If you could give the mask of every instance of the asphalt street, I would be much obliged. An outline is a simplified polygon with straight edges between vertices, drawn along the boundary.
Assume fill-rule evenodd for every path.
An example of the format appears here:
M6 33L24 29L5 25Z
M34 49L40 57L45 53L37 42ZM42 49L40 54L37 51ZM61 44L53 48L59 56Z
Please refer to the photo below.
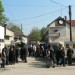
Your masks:
M56 68L49 67L51 68L46 68L46 64L44 60L45 59L38 58L28 57L28 63L25 63L21 62L17 63L14 65L9 65L5 67L7 68L4 69L0 68L0 75L75 75L75 65L71 66L65 66L67 67L59 66L54 67Z

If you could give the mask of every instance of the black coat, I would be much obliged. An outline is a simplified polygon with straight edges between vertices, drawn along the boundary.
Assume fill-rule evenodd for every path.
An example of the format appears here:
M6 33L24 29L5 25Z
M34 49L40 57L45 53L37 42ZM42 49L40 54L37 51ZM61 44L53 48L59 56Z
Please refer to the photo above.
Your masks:
M72 49L70 47L67 51L67 55L68 57L72 57L73 53L74 53Z

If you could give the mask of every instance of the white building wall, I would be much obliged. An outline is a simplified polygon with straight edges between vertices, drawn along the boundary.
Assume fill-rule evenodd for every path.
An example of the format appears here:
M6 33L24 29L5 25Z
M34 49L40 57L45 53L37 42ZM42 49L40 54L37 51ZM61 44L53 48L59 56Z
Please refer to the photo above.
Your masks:
M7 45L11 44L10 40L5 39L4 42L5 45Z
M51 27L55 27L55 22L54 22L49 26Z
M4 43L8 45L11 44L12 41L14 41L14 32L10 31L12 30L6 29L6 35L10 36L9 37L9 39L5 39Z
M68 24L66 27L66 41L70 41L70 26ZM75 26L71 26L72 30L72 41L75 41Z
M3 46L4 47L4 27L0 26L0 54L2 51ZM3 41L1 41L2 39Z
M61 26L59 25L55 26L55 22L51 23L51 24L47 26L47 30L49 34L48 35L48 42L62 42L64 44L65 41L70 41L70 27L68 23L66 21L66 26ZM59 30L56 32L60 33L60 36L59 37L55 36L55 37L50 36L51 34L52 32L53 34L53 30ZM75 26L71 26L72 28L72 40L75 41Z
M55 22L54 22L48 27L48 31L49 35L48 33L48 39L49 43L52 42L52 38L50 36L51 31L51 27L55 27Z
M13 32L11 30L7 29L6 30L6 35L13 36L14 36Z
M4 39L4 27L0 26L0 39Z
M75 26L72 26L72 39L75 43Z
M62 41L66 39L66 27L64 26L65 27L59 26L60 27L56 27L52 28L54 27L50 28L49 32L49 42L58 42L62 40ZM50 36L52 32L53 34L54 32L54 30L59 30L56 32L60 34L60 36L58 37L52 37Z
M22 37L23 41L27 44L28 40L27 42L27 37Z
M66 41L70 41L70 27L66 22Z

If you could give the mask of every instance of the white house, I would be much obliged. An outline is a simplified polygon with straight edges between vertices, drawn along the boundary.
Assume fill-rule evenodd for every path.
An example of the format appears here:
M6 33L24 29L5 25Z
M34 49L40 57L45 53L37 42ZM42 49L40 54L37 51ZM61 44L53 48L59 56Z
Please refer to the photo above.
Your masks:
M22 40L25 41L23 42L27 44L28 41L27 36L23 35L22 38Z
M16 35L15 42L16 43L21 43L21 41L25 43L26 45L28 43L28 39L27 36L24 35L20 36L21 34L17 36ZM22 40L21 38L22 36Z
M70 41L70 28L69 21L68 23L65 19L64 21L64 18L59 17L56 19L47 26L45 34L45 38L47 42L52 43L50 42L55 43L62 43L64 46L64 42L69 41ZM70 26L72 27L72 41L75 41L75 25Z
M14 32L9 29L5 27L5 35L4 44L9 45L14 43Z
M2 50L2 49L4 46L4 27L0 26L0 54Z

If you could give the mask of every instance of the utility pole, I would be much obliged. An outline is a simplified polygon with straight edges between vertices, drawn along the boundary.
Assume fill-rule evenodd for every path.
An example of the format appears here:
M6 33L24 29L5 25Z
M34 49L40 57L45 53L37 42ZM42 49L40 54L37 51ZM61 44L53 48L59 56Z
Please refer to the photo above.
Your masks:
M22 23L21 25L21 43L22 41Z
M61 7L61 18L62 16L62 5Z
M71 5L69 5L69 18L70 30L70 41L72 41L72 33L71 22L71 15L72 17L71 10Z

